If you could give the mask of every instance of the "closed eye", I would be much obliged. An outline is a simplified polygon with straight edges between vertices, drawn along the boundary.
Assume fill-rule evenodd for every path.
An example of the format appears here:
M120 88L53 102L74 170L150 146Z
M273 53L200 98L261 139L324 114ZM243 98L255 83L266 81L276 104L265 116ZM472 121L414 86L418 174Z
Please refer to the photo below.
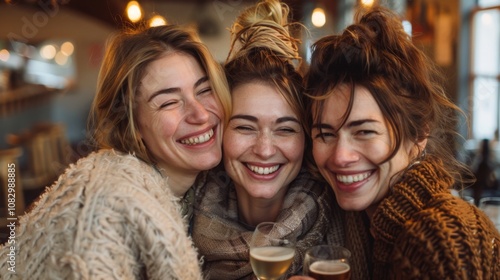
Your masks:
M336 134L330 131L325 131L321 129L319 129L317 133L313 134L313 137L316 139L320 138L323 139L331 137L336 137Z
M236 126L235 129L241 131L254 131L255 129L253 127L249 126Z
M212 88L210 87L206 87L208 88L205 88L199 91L198 94L198 95L207 94L212 92Z
M369 136L378 134L378 132L373 130L360 130L356 132L356 135L361 136Z
M166 102L160 105L160 108L165 108L173 106L179 102L177 101L168 101L170 102Z
M288 127L283 127L285 128L280 128L279 127L278 132L289 134L297 133L298 131L296 129Z

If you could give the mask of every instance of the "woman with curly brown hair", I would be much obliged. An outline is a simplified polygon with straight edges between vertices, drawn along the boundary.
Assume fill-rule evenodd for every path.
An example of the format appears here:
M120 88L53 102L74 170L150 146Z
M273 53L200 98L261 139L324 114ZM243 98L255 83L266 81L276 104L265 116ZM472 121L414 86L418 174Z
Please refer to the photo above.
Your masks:
M344 210L365 213L368 223L360 225L360 232L369 229L374 242L365 246L371 249L364 253L370 263L372 279L500 279L500 235L486 215L476 207L451 194L452 187L462 187L461 174L468 171L455 159L450 143L455 134L458 108L446 95L441 87L432 63L412 42L410 36L404 31L399 17L388 9L376 8L358 16L357 21L340 34L322 38L314 44L311 64L307 78L307 92L311 99L308 109L310 119L308 123L313 143L313 155L319 171L332 188L339 204Z

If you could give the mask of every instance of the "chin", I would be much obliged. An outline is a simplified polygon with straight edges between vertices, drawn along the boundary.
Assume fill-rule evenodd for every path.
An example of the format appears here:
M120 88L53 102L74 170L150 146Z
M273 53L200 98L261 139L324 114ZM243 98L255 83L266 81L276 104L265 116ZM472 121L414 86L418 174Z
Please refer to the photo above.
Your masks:
M197 168L202 171L211 169L215 167L220 163L222 158L220 157L215 157L212 159L200 159L199 162L203 164Z
M356 203L359 198L357 199L344 199L341 197L337 196L337 201L339 205L343 210L350 211L363 211L367 208L363 205L359 205L359 203Z

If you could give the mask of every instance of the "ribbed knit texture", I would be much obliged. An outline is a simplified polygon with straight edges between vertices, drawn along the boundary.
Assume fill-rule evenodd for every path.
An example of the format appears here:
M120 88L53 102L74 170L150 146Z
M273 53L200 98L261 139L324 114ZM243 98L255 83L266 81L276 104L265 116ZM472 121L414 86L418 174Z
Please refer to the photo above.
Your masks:
M236 279L255 279L249 260L249 245L254 228L241 223L238 218L238 204L233 183L222 169L211 170L204 186L196 192L201 201L196 203L193 230L193 240L204 260L204 274L211 279L223 280ZM301 273L304 251L313 246L330 242L342 245L344 240L344 235L340 210L333 211L334 202L333 193L327 184L313 180L310 174L303 169L294 181L290 183L282 209L277 217L276 222L282 223L291 228L298 238L294 260L288 272L288 276Z
M175 198L168 187L167 181L155 169L131 155L125 155L109 150L104 150L79 160L75 165L71 165L66 171L42 196L30 212L21 217L16 236L16 274L7 273L7 259L8 247L0 247L0 260L2 279L163 279L201 279L196 250L187 234L187 227L181 216L177 198Z
M390 194L380 205L374 214L371 227L374 237L374 250L373 279L489 279L500 279L500 234L486 215L476 207L450 194L450 188L453 183L453 179L440 168L441 164L439 160L428 159L415 165L405 172L401 180L393 186Z

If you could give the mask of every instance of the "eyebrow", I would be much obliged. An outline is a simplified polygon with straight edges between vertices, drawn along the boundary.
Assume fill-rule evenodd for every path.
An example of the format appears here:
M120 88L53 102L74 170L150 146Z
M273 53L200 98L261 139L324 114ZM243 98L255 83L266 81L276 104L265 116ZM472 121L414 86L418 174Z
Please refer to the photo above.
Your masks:
M362 124L367 123L375 123L379 121L372 119L360 119L362 120L358 120L352 121L346 124L349 128L362 125ZM323 123L316 123L312 125L313 130L314 129L329 129L334 130L335 128L331 125Z
M155 97L161 94L168 94L181 91L180 90L180 88L176 87L172 87L174 88L169 88L161 89L155 92L149 97L147 102L149 102ZM209 80L208 76L203 76L194 83L194 88L198 87L200 85L205 82Z
M258 122L258 118L254 116L241 114L239 114L231 117L229 121L236 119L240 119L247 120L253 122ZM281 117L277 119L276 123L280 123L289 122L289 121L294 122L300 124L300 122L296 118L288 116L284 116L286 117Z

